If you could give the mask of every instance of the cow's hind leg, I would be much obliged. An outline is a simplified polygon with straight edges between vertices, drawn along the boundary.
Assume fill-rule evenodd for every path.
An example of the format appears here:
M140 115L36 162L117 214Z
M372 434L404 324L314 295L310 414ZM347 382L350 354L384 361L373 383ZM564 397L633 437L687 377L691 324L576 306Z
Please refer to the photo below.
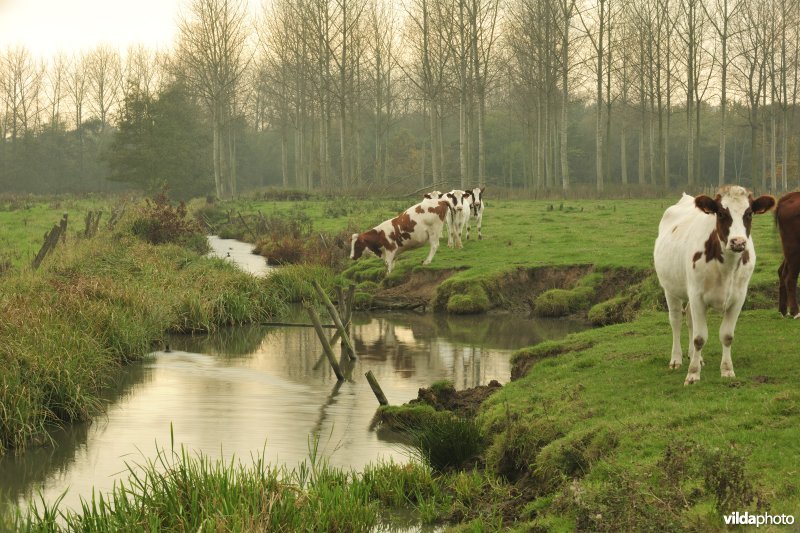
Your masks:
M687 310L687 315L690 314L691 318L691 326L690 341L691 345L690 352L691 356L687 375L684 384L687 385L694 383L700 380L700 376L702 364L702 349L708 338L708 331L706 319L706 307L701 299L690 297L690 304Z
M784 259L780 266L778 270L779 292L779 311L781 315L786 315L787 309L787 287L786 280L784 276L786 265L786 260Z
M671 369L676 369L680 367L682 363L682 352L680 342L680 335L682 320L682 310L683 306L682 301L678 298L669 294L665 294L667 301L669 312L669 318L673 336L671 356L669 367Z
M784 271L783 282L787 295L787 304L789 315L797 319L800 318L800 310L798 309L797 294L797 290L798 274L800 274L800 253L786 258Z

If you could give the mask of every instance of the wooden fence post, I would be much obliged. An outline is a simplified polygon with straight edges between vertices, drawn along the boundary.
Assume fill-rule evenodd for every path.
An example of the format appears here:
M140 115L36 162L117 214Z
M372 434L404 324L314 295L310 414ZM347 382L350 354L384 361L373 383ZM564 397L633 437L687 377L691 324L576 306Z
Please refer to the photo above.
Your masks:
M377 380L374 376L371 370L365 373L368 382L380 405L388 405L389 403L382 390Z
M311 305L306 302L303 302L303 306L308 314L313 324L324 350L330 364L333 369L335 374L340 381L345 379L336 359L332 348L324 332L318 315Z
M336 308L316 280L312 280L312 284L317 294L322 301L337 328L341 334L342 342L348 353L349 358L352 360L356 359L355 353L352 344Z

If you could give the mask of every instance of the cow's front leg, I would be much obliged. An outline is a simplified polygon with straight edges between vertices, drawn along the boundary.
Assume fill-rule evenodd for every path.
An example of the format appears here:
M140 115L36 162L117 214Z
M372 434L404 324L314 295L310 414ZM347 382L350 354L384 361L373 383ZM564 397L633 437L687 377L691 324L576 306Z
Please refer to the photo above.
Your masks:
M425 260L423 261L423 265L427 265L430 264L438 248L439 244L439 240L438 236L431 233L429 233L429 237L428 239L430 244L430 248L429 253Z
M734 302L729 308L724 311L719 333L720 341L722 345L722 357L720 367L720 371L721 377L735 377L731 356L731 348L734 336L735 327L743 304L744 297Z
M395 257L395 253L387 250L384 255L384 259L387 266L387 275L392 273L393 266Z
M680 367L682 363L682 352L680 342L680 335L682 320L682 311L683 305L681 299L665 293L666 298L669 311L669 319L672 331L673 337L671 356L669 367L671 369L676 369Z
M687 310L691 317L691 328L690 343L692 343L690 351L691 355L688 372L684 384L688 385L700 380L700 375L702 364L702 350L708 338L708 331L706 319L706 307L702 299L690 297L690 304Z
M453 224L452 217L449 213L448 215L448 219L446 224L446 228L448 235L448 241L447 245L452 248L454 244L453 231Z
M477 217L476 225L477 227L478 239L482 241L481 225L482 227L482 211L480 211Z

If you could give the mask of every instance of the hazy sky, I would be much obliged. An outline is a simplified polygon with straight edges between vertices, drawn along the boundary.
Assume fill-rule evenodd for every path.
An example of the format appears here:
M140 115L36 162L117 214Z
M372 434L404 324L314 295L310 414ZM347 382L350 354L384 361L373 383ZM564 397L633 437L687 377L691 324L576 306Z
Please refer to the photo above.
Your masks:
M180 0L0 0L0 54L7 46L24 45L36 56L46 59L53 57L61 49L69 55L80 50L89 50L102 42L124 51L131 45L140 43L149 48L166 48L171 46L176 29L179 6L186 3Z

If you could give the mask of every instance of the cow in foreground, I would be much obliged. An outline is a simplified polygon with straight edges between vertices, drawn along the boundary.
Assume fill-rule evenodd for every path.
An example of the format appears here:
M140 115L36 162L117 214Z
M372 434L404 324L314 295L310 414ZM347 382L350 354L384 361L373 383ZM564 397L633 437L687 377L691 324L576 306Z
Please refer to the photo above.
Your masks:
M359 259L366 248L376 255L383 258L388 268L388 274L392 271L395 258L400 252L420 246L427 242L430 242L430 251L423 264L430 264L438 248L439 242L445 219L449 210L447 201L437 199L424 199L423 201L409 208L395 217L380 224L371 230L358 234L353 234L351 238L351 259Z
M797 282L800 271L800 192L796 191L787 194L780 198L775 209L775 221L778 228L781 240L784 258L778 270L780 291L779 300L779 310L782 315L787 315L796 319L800 319L800 312L797 301Z
M722 344L721 377L735 377L730 353L735 326L744 301L756 258L753 242L750 233L753 214L760 214L769 210L776 202L772 196L762 196L754 200L747 190L738 186L722 187L715 198L703 195L695 197L684 194L679 202L666 210L661 220L654 250L655 268L667 301L673 338L670 368L679 368L682 363L680 336L683 303L688 302L686 312L689 331L689 368L684 384L692 384L700 379L702 361L702 349L708 338L706 312L710 306L723 314L719 337Z
M470 219L475 217L479 241L482 240L482 235L481 231L482 219L485 206L485 202L483 200L483 193L486 187L476 187L469 191L472 196L470 214L467 218L466 225L466 237L469 241L470 229Z

